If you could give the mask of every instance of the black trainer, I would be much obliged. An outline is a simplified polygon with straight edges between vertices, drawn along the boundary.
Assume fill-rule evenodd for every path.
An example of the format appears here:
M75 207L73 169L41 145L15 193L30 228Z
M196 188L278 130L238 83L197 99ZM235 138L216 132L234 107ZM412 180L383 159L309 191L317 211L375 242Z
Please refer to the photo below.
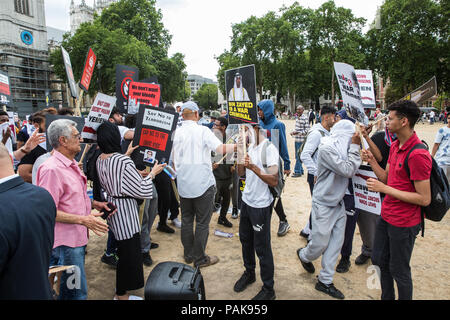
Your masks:
M238 217L238 211L237 207L233 207L231 216L233 219L237 219Z
M175 230L171 228L165 224L164 225L158 224L157 230L161 232L169 233L172 234L170 233L175 233Z
M101 258L101 262L102 262L114 268L117 268L118 258L116 254L106 255L106 253L104 253L104 254Z
M336 268L336 272L340 273L344 273L348 272L351 265L350 259L351 258L342 256Z
M362 265L366 263L370 258L370 256L367 256L363 254L360 254L355 260L355 264L358 265Z
M322 292L327 294L334 298L339 299L344 299L345 297L342 292L337 289L332 282L330 285L327 285L323 283L318 280L318 281L315 286L315 289Z
M254 273L252 274L246 271L245 271L238 281L235 283L234 287L234 291L237 292L241 292L245 290L249 284L254 283L256 280L255 274Z
M218 222L218 224L222 225L226 227L231 228L233 226L231 222L225 217L219 217Z
M310 262L305 262L300 259L300 250L303 248L301 248L297 250L297 256L299 259L303 267L306 271L310 273L314 273L315 272L315 268L313 264Z
M154 263L153 262L149 253L148 252L146 253L142 253L143 259L143 264L146 266L150 266Z
M270 290L264 287L262 287L262 288L260 291L252 300L275 300L276 298L275 291L272 289Z

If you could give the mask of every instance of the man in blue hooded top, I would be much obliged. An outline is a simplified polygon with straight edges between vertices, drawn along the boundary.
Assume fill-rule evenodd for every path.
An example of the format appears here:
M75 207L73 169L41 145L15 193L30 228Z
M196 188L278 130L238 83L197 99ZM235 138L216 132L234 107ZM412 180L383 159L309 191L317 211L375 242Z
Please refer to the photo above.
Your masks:
M289 155L287 145L285 124L276 119L274 112L274 104L272 100L266 99L261 101L257 104L261 128L266 129L268 138L277 148L284 163L284 174L289 175L291 172ZM277 235L280 236L284 236L289 231L290 227L285 215L281 200L281 197L275 206L275 210L280 219L279 229Z

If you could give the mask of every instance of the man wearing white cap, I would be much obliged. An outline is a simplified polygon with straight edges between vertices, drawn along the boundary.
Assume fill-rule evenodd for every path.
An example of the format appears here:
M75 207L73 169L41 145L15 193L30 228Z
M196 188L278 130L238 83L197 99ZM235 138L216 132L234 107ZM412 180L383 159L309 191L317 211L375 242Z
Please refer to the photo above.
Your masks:
M205 267L219 262L218 257L205 255L205 251L209 233L209 225L214 207L214 200L216 191L215 180L212 170L211 161L211 150L218 154L233 153L236 148L236 144L223 144L207 127L197 124L199 109L195 102L189 101L182 105L181 110L184 124L176 130L172 153L174 165L177 175L177 181L182 217L181 238L184 249L184 256L186 263L193 263L197 267ZM194 219L195 221L195 233L194 230Z

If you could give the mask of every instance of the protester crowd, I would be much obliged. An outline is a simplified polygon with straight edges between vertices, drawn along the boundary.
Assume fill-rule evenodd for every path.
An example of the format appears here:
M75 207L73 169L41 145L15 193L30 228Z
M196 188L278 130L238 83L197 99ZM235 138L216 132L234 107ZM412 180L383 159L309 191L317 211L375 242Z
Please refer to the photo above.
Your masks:
M52 299L56 297L48 276L49 266L73 265L78 279L74 286L69 286L71 273L63 271L56 298L63 300L87 299L89 285L86 280L85 257L90 232L109 235L101 261L116 269L115 300L141 300L127 292L144 287L143 265L152 266L150 250L158 248L159 244L152 242L150 235L154 221L158 215L157 231L172 234L179 228L185 263L201 268L220 263L219 258L206 250L213 211L219 213L217 223L227 228L239 223L239 237L242 247L243 274L234 284L234 291L240 292L256 281L256 255L259 261L262 286L254 300L270 300L276 298L274 281L275 265L271 247L271 222L273 209L278 217L278 237L285 236L290 229L284 209L281 194L274 191L276 186L283 182L282 176L301 177L306 174L312 199L309 221L299 234L307 243L295 253L307 273L315 274L314 261L321 257L323 262L314 288L337 299L344 299L345 294L333 285L334 272L348 273L355 229L357 223L363 245L354 263L361 265L370 261L381 269L381 299L395 299L394 281L398 289L398 299L412 299L413 288L410 263L416 237L421 229L421 207L431 202L430 179L432 156L450 179L450 123L439 130L431 153L423 149L410 150L421 141L413 128L421 117L418 106L412 101L400 101L389 106L387 116L377 110L374 116L375 125L361 126L344 111L325 106L318 111L308 111L300 104L296 109L295 129L289 134L295 139L295 163L292 173L284 122L278 121L272 100L263 100L258 103L259 124L239 126L229 124L226 112L212 112L208 120L193 101L164 106L179 114L171 158L167 163L155 163L149 168L139 160L137 147L132 144L136 122L135 116L124 117L115 107L108 120L97 129L97 144L86 153L85 161L76 161L83 142L74 122L67 119L54 120L46 130L46 114L74 114L69 110L44 109L31 115L28 126L17 123L17 145L12 147L10 131L3 132L0 147L0 199L12 205L0 207L0 299ZM379 179L367 179L368 190L382 193L381 216L355 208L352 179L362 162L367 162ZM409 155L409 175L401 166ZM9 120L6 112L0 112L0 124ZM240 177L245 177L245 188L240 192ZM86 193L92 181L93 199ZM53 149L47 153L46 139ZM176 173L176 177L169 177L168 170Z

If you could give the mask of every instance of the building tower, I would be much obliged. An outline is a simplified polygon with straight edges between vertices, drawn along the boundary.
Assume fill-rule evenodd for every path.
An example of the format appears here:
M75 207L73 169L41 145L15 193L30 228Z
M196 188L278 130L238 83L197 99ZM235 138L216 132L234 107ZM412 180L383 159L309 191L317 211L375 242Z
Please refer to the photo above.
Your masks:
M13 105L12 110L19 112L20 115L29 114L46 107L46 96L50 91L50 82L49 84L50 71L48 57L47 31L46 26L44 6L44 0L3 0L0 9L0 70L7 72L10 78Z

